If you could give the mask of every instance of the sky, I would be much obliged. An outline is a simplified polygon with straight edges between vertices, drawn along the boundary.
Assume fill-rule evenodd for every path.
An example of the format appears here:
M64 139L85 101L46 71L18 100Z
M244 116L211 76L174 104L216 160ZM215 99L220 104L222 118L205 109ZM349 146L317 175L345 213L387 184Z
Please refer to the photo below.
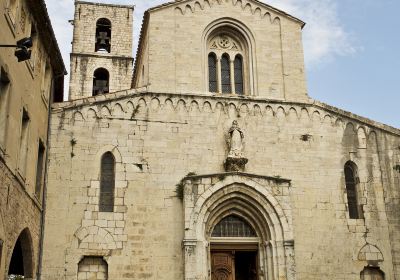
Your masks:
M400 0L263 0L261 1L283 10L301 19L307 23L303 31L303 39L308 90L310 97L317 100L385 124L400 128L400 34L398 30L400 26L400 17L396 14L400 7ZM73 19L74 5L74 0L45 0L67 69L69 69L69 54L71 50L72 32L72 26L67 21ZM134 46L137 46L140 29L144 11L153 6L167 2L167 0L97 0L93 2L135 5L134 30ZM66 85L68 85L69 77L65 77Z

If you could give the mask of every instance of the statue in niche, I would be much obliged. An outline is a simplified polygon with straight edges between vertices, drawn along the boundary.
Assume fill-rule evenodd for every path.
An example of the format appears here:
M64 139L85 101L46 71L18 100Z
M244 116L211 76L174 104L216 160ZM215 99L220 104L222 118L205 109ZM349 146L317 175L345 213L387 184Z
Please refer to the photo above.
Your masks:
M238 125L238 121L234 120L230 129L229 132L230 139L229 140L229 147L230 151L229 152L228 157L239 158L243 157L243 146L244 134Z
M244 172L245 166L248 161L248 159L243 156L244 140L244 133L240 128L238 124L237 120L234 120L230 129L229 129L227 142L229 151L228 156L224 164L226 172L234 172L232 171L240 172Z

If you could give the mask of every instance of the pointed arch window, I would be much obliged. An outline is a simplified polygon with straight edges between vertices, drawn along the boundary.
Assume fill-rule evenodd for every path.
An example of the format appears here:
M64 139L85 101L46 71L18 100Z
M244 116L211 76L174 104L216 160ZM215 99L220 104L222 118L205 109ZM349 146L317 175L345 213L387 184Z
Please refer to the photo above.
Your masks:
M235 86L235 90L236 94L242 95L244 93L243 80L243 60L241 56L240 55L236 55L234 63L234 74Z
M101 161L100 187L100 191L99 212L113 212L114 204L115 177L115 158L111 152L107 152L102 156Z
M93 77L93 88L92 95L95 96L100 94L104 94L109 92L109 73L106 69L102 68L99 68L95 70Z
M216 53L210 53L208 56L209 84L209 91L212 92L218 92L218 88L217 67L217 58L215 54Z
M95 52L105 52L110 53L111 51L111 21L105 18L100 18L96 23L96 37Z
M255 230L242 218L235 215L231 215L222 219L214 228L212 233L212 237L257 237Z
M207 42L208 54L208 82L209 92L213 92L227 94L233 94L244 95L249 86L247 83L249 79L246 77L248 61L248 49L246 41L240 32L238 32L229 28L221 28L213 32L209 37Z
M363 217L362 208L359 204L358 197L359 179L357 173L357 167L355 163L349 161L345 165L344 170L345 178L346 190L348 205L348 210L350 219L362 219Z

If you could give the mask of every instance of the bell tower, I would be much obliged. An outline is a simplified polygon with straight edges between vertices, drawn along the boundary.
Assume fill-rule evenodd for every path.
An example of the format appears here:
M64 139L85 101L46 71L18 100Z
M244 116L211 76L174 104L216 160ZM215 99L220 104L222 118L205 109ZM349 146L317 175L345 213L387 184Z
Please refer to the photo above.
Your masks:
M132 49L133 11L135 6L93 3L84 1L75 1L75 13L73 23L74 28L73 37L71 58L70 81L69 100L73 100L131 88L131 81L133 62Z

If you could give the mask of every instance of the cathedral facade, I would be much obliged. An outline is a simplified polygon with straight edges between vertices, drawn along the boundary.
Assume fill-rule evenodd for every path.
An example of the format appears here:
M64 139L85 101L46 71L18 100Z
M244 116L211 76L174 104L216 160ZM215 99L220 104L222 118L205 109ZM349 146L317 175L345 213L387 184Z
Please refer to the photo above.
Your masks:
M245 280L400 279L400 131L314 100L307 94L302 44L302 29L306 23L257 0L180 0L153 7L145 13L132 75L132 35L133 7L75 1L74 35L71 68L70 100L53 106L50 125L43 255L42 279L82 279Z

